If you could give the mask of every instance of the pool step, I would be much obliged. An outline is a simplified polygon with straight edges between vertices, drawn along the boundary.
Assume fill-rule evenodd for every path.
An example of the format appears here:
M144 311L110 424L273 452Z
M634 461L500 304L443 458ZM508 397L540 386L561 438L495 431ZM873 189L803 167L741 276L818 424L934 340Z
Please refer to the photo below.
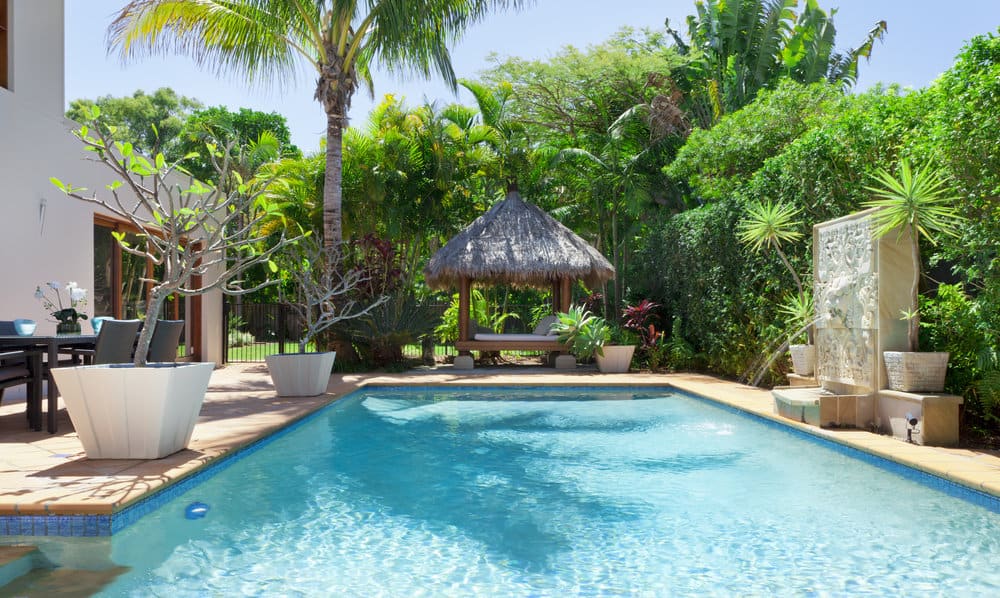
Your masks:
M120 575L128 571L129 567L116 567L111 569L99 570L87 570L35 568L14 580L9 584L0 588L0 595L24 597L52 598L62 596L91 596L103 589Z
M2 590L6 585L30 572L34 568L36 557L41 554L36 546L0 546L0 590Z
M116 567L100 570L84 570L61 568L51 568L44 556L35 546L0 546L0 596L34 597L89 596L101 590L120 575L128 571L129 567Z

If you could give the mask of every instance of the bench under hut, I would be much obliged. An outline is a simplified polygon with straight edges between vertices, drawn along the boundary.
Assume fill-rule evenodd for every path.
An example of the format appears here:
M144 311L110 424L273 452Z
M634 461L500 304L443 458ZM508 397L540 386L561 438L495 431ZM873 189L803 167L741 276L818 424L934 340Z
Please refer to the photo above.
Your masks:
M567 352L567 348L554 339L526 339L524 334L506 338L502 335L490 335L489 340L476 340L470 332L470 294L472 285L508 285L552 290L553 311L567 311L570 305L572 282L580 279L590 288L595 288L614 277L614 268L608 260L592 246L540 208L523 200L516 189L511 189L504 200L496 204L452 239L433 256L424 270L426 282L433 289L445 290L457 288L459 292L459 332L456 348L459 354L455 367L472 368L471 351L540 350L557 354Z

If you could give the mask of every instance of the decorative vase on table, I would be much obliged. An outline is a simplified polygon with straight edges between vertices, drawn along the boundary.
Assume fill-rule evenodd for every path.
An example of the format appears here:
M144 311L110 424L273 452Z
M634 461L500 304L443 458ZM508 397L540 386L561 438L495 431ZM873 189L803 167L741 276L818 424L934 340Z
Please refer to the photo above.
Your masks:
M82 328L79 321L65 321L57 323L56 330L57 334L81 334Z

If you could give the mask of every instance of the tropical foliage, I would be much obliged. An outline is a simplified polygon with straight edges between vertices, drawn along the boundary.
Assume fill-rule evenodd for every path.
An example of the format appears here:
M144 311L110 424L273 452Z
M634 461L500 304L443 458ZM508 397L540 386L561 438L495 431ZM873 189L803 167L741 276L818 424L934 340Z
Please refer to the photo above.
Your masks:
M440 1L442 30L430 31L421 13L429 3L388 0L357 3L359 13L340 12L341 3L145 1L129 3L111 32L122 54L183 50L220 69L277 82L290 75L297 56L317 70L317 95L329 117L328 142L313 156L278 151L279 160L259 163L269 140L258 134L232 136L244 147L230 157L251 166L243 180L269 181L264 194L279 210L263 223L262 238L280 234L291 223L325 233L359 246L371 235L392 246L398 285L378 315L339 333L374 361L393 362L402 338L418 339L440 321L418 307L452 298L433 295L422 282L421 267L435 250L516 184L525 198L541 206L612 259L619 275L609 288L573 287L574 302L588 301L586 311L620 321L625 305L657 304L647 315L671 329L668 334L646 328L642 357L649 366L702 369L730 377L744 377L765 351L798 325L811 300L806 274L812 270L811 226L901 194L887 184L896 164L934 164L927 172L948 181L949 219L966 218L956 237L941 235L919 255L924 273L920 329L923 348L955 350L947 389L966 395L966 433L995 434L1000 425L1000 199L1000 40L990 34L971 40L951 68L927 89L912 91L877 86L863 93L846 93L887 28L878 21L853 49L838 50L833 10L823 10L815 0L702 0L694 3L683 34L671 27L621 31L604 43L583 49L567 47L544 61L505 57L476 80L462 80L475 104L408 105L389 95L356 127L344 128L344 111L375 61L425 74L434 70L453 82L445 45L486 10L521 5L521 1ZM506 314L508 303L542 304L537 293L483 289L484 314ZM767 383L783 383L786 364L777 360L767 370ZM253 23L237 18L249 8L261 11ZM415 19L412 32L397 26L402 16ZM169 23L190 25L157 38ZM172 142L160 127L162 148ZM268 129L287 148L276 127Z
M850 86L856 80L859 60L870 56L874 42L881 39L888 27L884 20L876 23L858 47L841 52L835 50L836 29L832 20L837 10L823 11L816 0L805 0L802 9L797 11L799 0L703 0L695 3L696 14L687 18L687 40L666 24L680 54L691 59L679 73L687 92L687 106L699 124L707 128L723 116L749 104L759 92L783 77L802 83L825 81Z
M941 171L927 168L912 169L907 159L900 161L899 174L895 176L880 167L872 175L878 186L865 188L873 194L873 199L865 202L864 206L880 208L873 216L876 237L896 232L898 236L908 235L912 261L916 264L911 285L912 305L918 306L918 300L921 266L919 241L923 238L935 245L937 234L958 236L958 226L962 220L956 213L954 204L957 199L948 188L950 183ZM908 343L911 351L918 351L919 313L908 316Z
M465 27L485 17L493 9L520 5L519 0L374 0L366 3L330 1L306 2L299 0L242 0L230 2L218 0L135 0L124 7L110 28L110 40L127 59L138 54L188 53L198 62L245 77L249 83L280 83L293 77L298 64L305 63L317 74L315 95L327 116L327 147L323 210L323 240L326 247L338 246L342 240L341 221L342 136L352 96L361 84L372 90L371 67L377 63L391 71L412 70L426 77L436 71L454 88L457 83L450 61L448 44L460 35Z

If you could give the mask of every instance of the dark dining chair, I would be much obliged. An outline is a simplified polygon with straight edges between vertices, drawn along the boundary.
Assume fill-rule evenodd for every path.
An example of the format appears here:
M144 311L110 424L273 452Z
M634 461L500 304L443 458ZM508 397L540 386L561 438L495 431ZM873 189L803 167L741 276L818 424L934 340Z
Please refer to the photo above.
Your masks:
M30 377L28 370L28 354L24 351L10 351L0 352L0 401L2 399L5 389L27 383L23 380L17 381L22 378ZM13 321L6 321L0 320L0 335L17 335L16 329Z
M0 353L0 398L1 400L5 389L7 388L24 384L34 383L34 379L33 374L30 370L28 362L28 352L24 350L5 350Z
M157 320L150 344L147 361L152 362L172 362L176 360L180 339L185 324L184 320Z
M7 388L26 384L26 412L29 424L35 430L41 429L41 394L42 376L41 355L40 351L22 350L0 351L0 399Z
M141 320L116 320L110 319L103 322L93 350L82 349L75 352L84 358L85 363L94 364L128 363L132 361L133 349Z

